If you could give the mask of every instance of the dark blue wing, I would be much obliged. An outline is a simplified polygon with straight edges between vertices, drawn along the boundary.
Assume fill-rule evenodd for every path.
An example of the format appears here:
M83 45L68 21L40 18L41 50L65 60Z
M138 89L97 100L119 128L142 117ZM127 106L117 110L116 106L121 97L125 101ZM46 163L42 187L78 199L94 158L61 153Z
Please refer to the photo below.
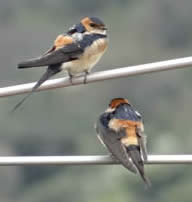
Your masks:
M65 46L64 47L54 51L50 52L50 53L37 58L25 61L18 64L18 68L36 67L42 66L46 66L53 65L61 63L70 61L78 58L79 55L83 53L83 49L77 44L76 43L72 43Z
M131 161L125 147L121 144L120 139L121 137L125 135L123 130L118 132L112 131L111 129L107 128L102 124L101 119L99 119L96 125L96 130L103 142L106 146L112 155L117 159L129 170L134 173L137 173L137 171L135 167Z

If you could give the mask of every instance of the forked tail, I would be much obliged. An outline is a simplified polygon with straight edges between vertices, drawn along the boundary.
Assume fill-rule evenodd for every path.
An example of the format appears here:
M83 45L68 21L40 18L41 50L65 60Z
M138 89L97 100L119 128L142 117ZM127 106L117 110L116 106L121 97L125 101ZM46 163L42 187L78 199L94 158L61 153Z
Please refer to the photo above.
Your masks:
M14 112L23 104L25 100L33 94L39 87L40 86L47 80L54 75L60 72L61 70L61 65L59 64L60 65L56 65L52 66L54 65L48 67L47 70L40 79L35 85L32 89L31 92L26 95L12 110L12 112Z
M151 187L151 183L147 176L145 176L144 167L144 165L143 160L142 160L139 146L135 145L131 145L127 147L127 151L129 154L131 158L139 173L141 177L145 183L148 188Z

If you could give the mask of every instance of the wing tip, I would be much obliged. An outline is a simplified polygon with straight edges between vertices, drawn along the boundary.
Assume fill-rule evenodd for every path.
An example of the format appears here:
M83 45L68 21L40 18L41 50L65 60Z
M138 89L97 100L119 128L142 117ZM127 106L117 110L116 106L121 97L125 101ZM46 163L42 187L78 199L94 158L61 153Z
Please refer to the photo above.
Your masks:
M30 66L29 63L29 61L25 62L22 62L17 64L17 68L19 69L26 68Z
M19 63L18 65L17 63L17 68L20 69L24 68L25 67L21 64L23 63Z

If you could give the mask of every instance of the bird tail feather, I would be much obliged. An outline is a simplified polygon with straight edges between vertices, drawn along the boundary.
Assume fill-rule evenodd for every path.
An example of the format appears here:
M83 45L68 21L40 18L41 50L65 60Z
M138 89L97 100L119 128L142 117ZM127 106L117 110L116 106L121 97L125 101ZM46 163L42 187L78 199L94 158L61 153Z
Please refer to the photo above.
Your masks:
M141 154L139 148L139 146L135 145L130 145L127 149L127 151L130 156L130 158L131 158L139 173L141 177L145 183L147 187L147 188L151 187L151 183L147 176L145 176L144 168L144 164L142 158L141 159Z
M13 109L12 112L16 111L24 102L24 101L34 93L44 82L54 75L60 72L61 70L61 66L59 63L58 65L54 65L53 67L53 65L48 67L47 70L40 79L35 85L32 89L31 92L26 95Z

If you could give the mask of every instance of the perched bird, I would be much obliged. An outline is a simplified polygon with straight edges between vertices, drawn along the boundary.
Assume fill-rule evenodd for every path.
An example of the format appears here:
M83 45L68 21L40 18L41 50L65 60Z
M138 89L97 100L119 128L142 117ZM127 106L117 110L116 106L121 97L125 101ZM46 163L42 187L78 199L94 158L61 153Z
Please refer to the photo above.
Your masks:
M73 26L64 34L59 35L56 39L53 46L45 53L40 57L25 61L18 64L18 69L44 66L48 66L47 70L37 83L35 85L30 93L25 97L14 107L13 111L17 109L25 100L28 97L43 83L52 76L62 71L63 69L67 71L71 82L74 75L81 73L85 73L84 82L86 84L87 75L91 70L93 66L97 63L104 53L108 46L107 33L106 34L107 29L103 21L96 17L85 17L77 24Z
M115 98L110 102L109 107L103 114L101 114L96 124L96 130L99 138L101 142L105 145L112 155L114 157L120 161L123 165L125 167L129 170L134 173L138 172L148 187L151 185L149 179L145 176L144 169L144 162L142 161L147 160L146 138L143 133L144 129L142 120L141 116L132 106L127 99L121 98Z

